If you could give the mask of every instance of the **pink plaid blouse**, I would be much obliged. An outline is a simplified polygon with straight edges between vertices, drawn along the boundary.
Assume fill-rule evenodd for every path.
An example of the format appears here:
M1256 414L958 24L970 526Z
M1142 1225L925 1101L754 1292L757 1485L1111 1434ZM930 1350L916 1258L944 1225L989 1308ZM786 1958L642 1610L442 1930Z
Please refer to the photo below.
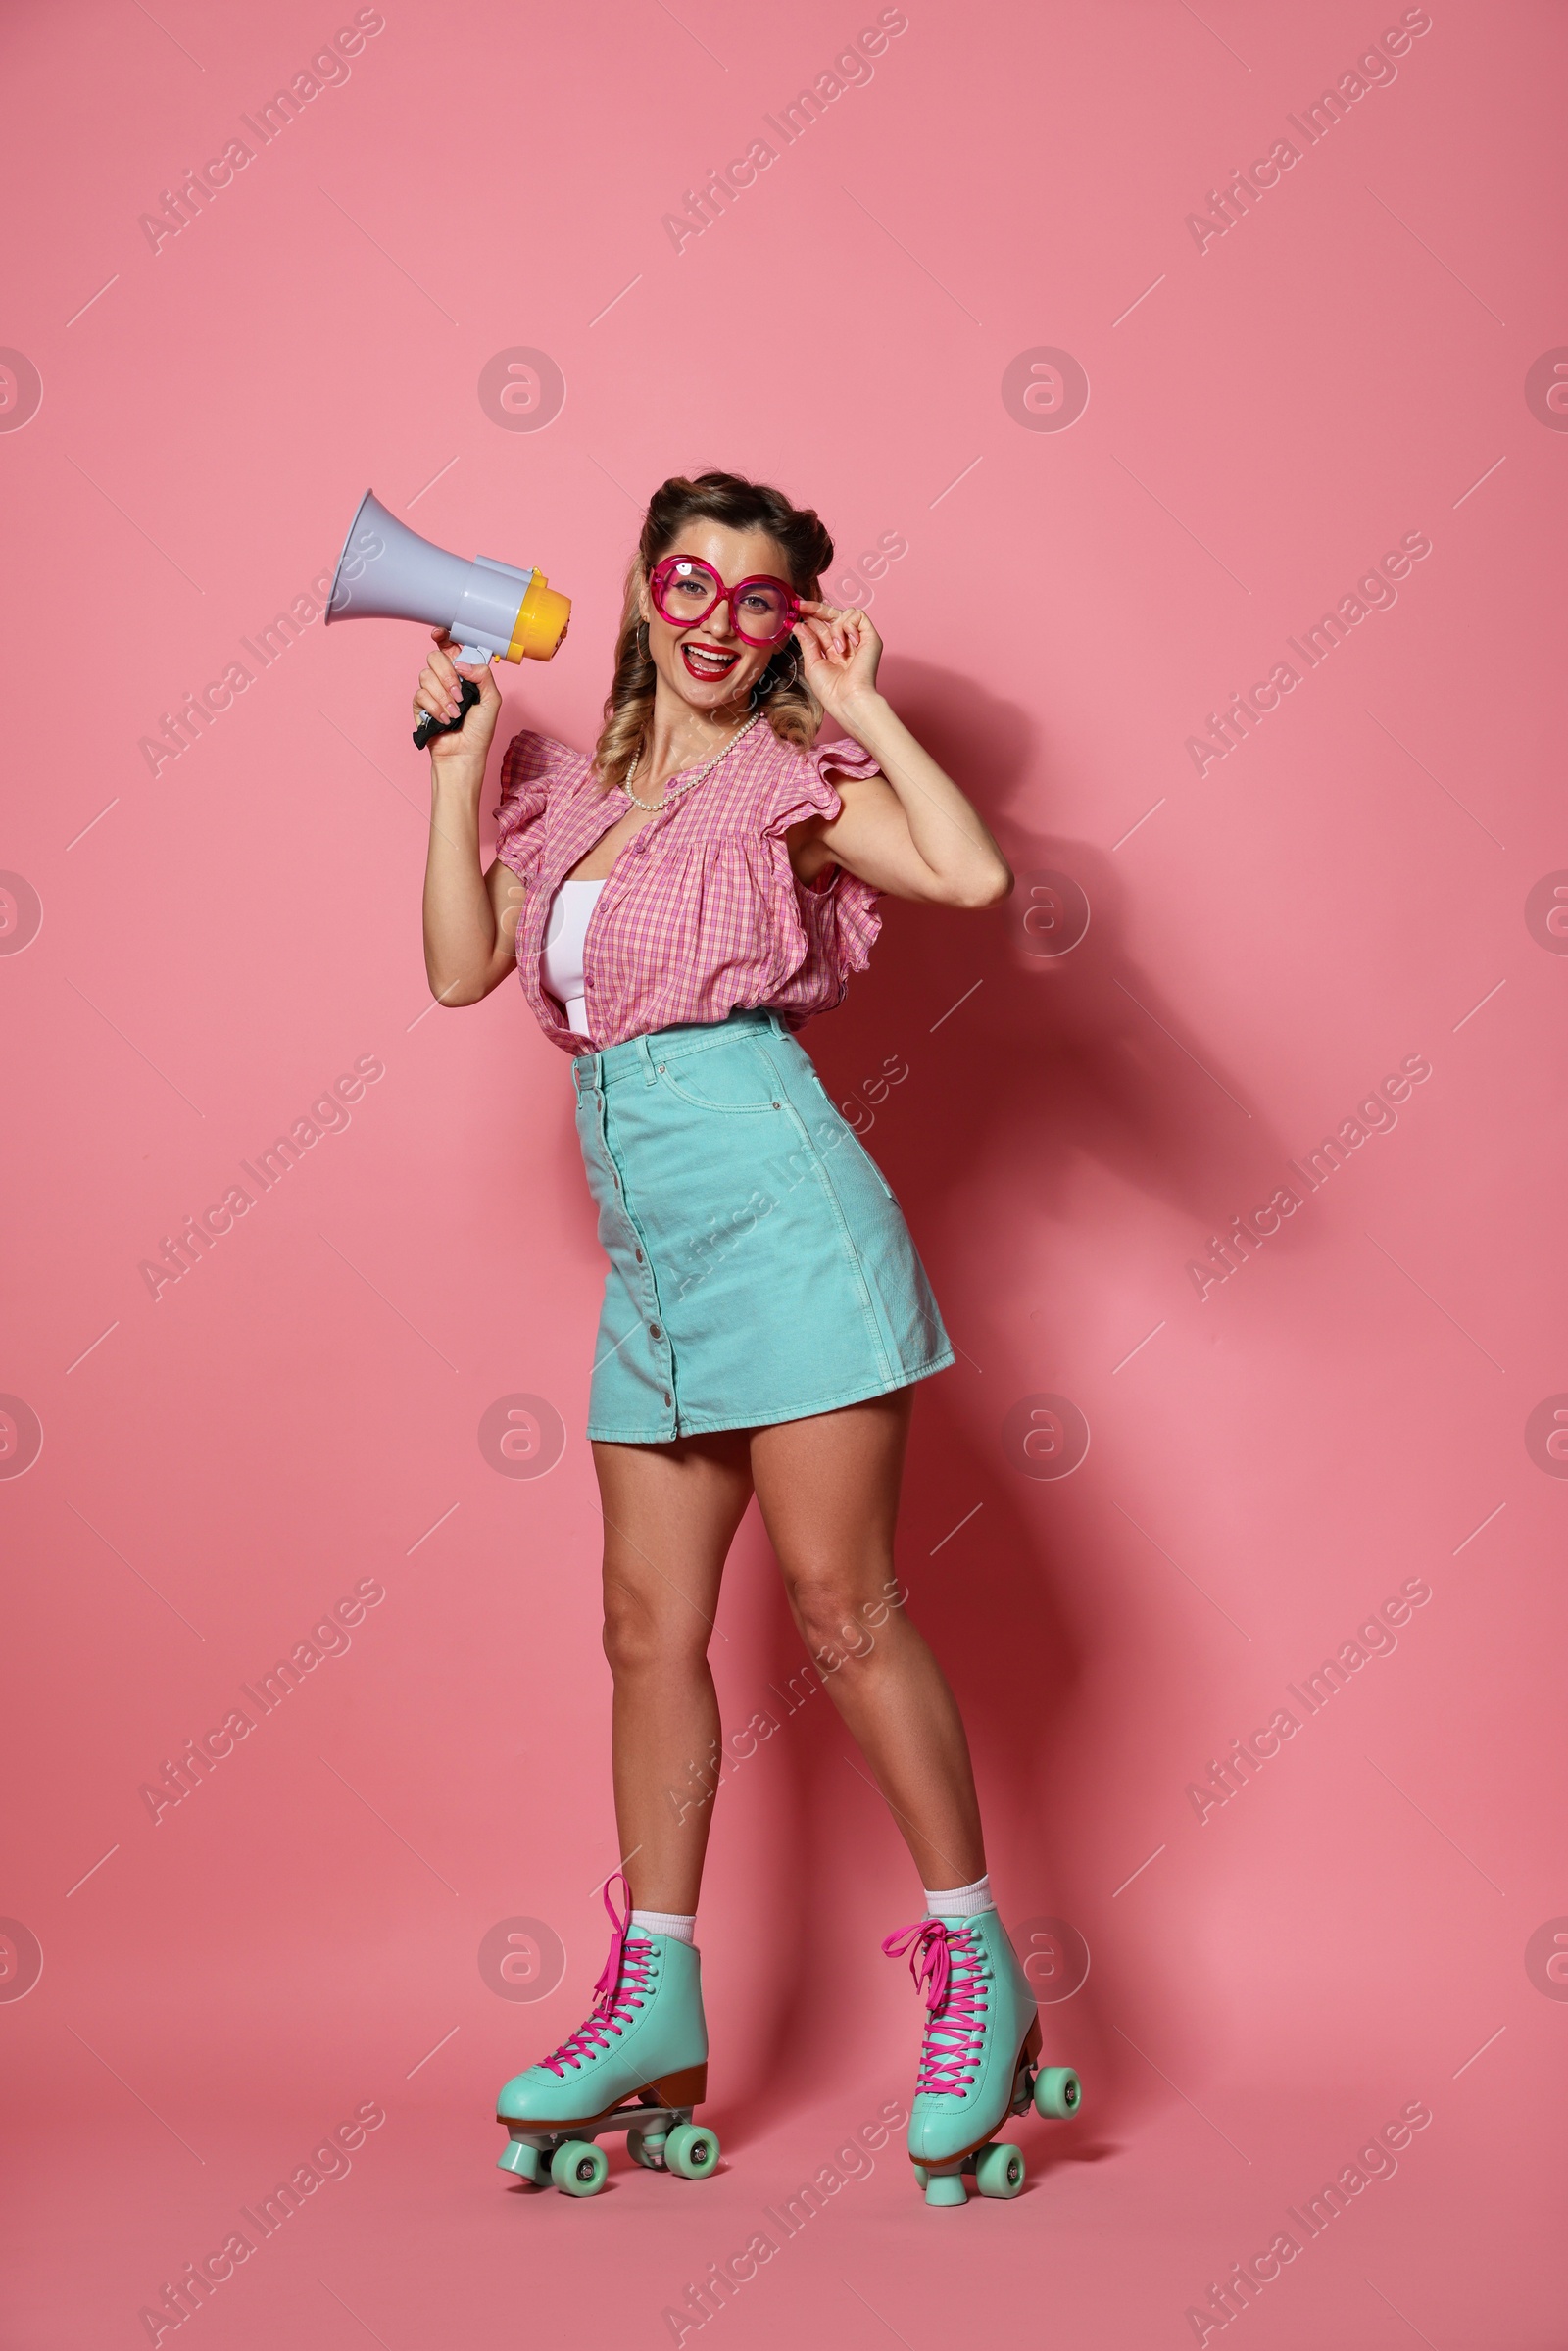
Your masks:
M843 804L826 771L864 777L878 771L872 755L846 739L802 754L780 742L764 720L706 778L644 827L622 851L594 906L585 941L585 974L592 1037L567 1029L562 1008L542 985L541 955L550 906L561 881L632 804L622 789L602 790L584 754L528 730L509 743L502 764L496 855L527 887L515 937L522 991L547 1037L574 1056L674 1024L719 1022L737 1007L776 1009L792 1028L843 1002L850 973L864 969L880 926L875 890L839 866L809 888L792 872L786 829L814 814L836 818Z

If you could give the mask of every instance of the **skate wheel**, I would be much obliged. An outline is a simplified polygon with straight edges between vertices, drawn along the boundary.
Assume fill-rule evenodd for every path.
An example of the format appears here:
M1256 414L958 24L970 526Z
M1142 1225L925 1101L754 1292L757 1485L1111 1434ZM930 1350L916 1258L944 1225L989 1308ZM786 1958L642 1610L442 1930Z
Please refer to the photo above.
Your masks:
M1046 2119L1070 2119L1080 2112L1082 2096L1081 2084L1075 2071L1067 2067L1050 2067L1039 2071L1034 2087L1034 2102L1037 2113Z
M1004 2142L993 2142L980 2150L975 2159L975 2180L980 2195L993 2198L1009 2199L1020 2194L1025 2179L1025 2167L1021 2149Z
M679 2126L668 2133L664 2148L665 2168L683 2178L696 2180L709 2176L716 2166L721 2152L717 2135L710 2129L689 2123Z
M539 2149L522 2141L511 2140L498 2160L498 2168L535 2184L542 2184L548 2168Z
M551 2178L557 2188L569 2195L583 2197L594 2195L603 2187L608 2172L608 2158L603 2149L591 2142L567 2141L556 2150L551 2162Z
M955 2206L967 2204L967 2191L960 2173L932 2173L928 2171L925 2191L925 2201L928 2206Z
M636 2128L627 2131L627 2149L634 2162L644 2168L657 2169L665 2168L666 2160L667 2132L648 2132Z

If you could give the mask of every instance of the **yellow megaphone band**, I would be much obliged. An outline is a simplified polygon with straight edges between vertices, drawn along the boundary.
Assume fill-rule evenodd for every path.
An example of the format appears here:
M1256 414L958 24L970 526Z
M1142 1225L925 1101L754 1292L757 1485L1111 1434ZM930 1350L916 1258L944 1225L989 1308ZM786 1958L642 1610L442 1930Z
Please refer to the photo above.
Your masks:
M570 600L549 588L545 574L536 571L522 600L511 641L504 658L512 663L526 658L545 660L553 658L565 631L570 612Z

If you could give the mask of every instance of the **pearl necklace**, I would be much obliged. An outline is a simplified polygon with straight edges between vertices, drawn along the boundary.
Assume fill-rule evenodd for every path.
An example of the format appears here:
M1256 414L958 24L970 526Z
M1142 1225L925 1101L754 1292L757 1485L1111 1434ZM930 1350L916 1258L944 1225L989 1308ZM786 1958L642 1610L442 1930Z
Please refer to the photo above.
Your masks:
M621 788L635 805L651 812L657 812L696 786L734 750L740 741L766 713L759 711L746 721L726 745L701 767L673 787L666 786L663 799L659 802L644 800L631 789L632 783L640 763L641 749L635 756L626 779Z

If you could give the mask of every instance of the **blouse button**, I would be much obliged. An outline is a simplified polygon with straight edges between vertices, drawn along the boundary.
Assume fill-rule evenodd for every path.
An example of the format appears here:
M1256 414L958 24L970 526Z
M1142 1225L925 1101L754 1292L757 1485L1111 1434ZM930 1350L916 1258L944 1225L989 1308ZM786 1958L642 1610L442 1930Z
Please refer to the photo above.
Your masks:
M672 1396L669 1391L663 1392L663 1400L666 1407L672 1406Z
M644 1262L644 1253L638 1246L634 1252L636 1261L640 1264Z
M650 1335L656 1342L663 1337L661 1326L657 1321L650 1324Z

